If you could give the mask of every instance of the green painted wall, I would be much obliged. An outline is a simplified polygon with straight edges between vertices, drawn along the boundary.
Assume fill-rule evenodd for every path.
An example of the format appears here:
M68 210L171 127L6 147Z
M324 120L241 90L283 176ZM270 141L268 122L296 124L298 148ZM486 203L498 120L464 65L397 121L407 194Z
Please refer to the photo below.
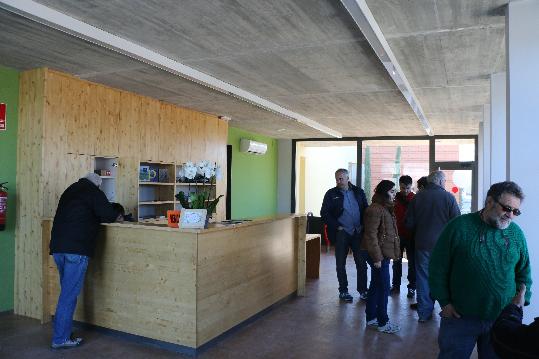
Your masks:
M9 191L6 229L0 232L0 312L5 311L12 310L14 306L14 254L15 232L15 196L16 166L18 114L19 74L17 71L5 68L0 66L0 103L6 103L7 107L7 131L0 131L0 182L10 182L7 184Z
M277 212L277 174L278 163L277 146L277 140L272 138L252 133L235 128L229 126L228 139L228 144L232 146L231 194L231 219L252 218L275 215ZM240 138L245 138L265 143L269 146L266 154L262 156L239 152Z

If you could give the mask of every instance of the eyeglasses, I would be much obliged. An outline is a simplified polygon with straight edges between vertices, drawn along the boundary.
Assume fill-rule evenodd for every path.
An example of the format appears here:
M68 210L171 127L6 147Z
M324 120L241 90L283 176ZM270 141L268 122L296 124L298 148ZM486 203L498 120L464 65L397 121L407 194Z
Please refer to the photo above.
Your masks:
M511 213L512 212L514 216L519 216L522 212L517 208L513 208L509 206L503 204L498 201L495 202L498 204L499 204L503 211L507 213Z

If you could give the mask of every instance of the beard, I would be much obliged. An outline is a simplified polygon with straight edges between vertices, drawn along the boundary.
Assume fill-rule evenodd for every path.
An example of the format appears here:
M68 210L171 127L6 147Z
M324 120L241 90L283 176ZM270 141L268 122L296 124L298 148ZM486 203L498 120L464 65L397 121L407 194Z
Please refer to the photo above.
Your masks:
M486 217L486 222L490 225L496 228L501 229L503 230L508 228L511 223L512 219L507 219L503 217L491 216Z

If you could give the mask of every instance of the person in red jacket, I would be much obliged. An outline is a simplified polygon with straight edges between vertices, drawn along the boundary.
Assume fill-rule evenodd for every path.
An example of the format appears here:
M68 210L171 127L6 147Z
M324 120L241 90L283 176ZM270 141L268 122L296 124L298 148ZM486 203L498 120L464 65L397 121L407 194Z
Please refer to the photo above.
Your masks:
M397 224L398 232L400 239L400 243L401 255L399 259L393 261L393 273L391 293L399 293L400 289L402 273L402 256L405 250L408 261L408 289L407 298L414 298L416 288L415 273L414 250L414 246L413 237L409 230L404 226L404 220L408 205L415 195L412 191L412 185L413 181L411 177L407 175L403 175L399 179L400 192L397 193L394 202L394 207Z

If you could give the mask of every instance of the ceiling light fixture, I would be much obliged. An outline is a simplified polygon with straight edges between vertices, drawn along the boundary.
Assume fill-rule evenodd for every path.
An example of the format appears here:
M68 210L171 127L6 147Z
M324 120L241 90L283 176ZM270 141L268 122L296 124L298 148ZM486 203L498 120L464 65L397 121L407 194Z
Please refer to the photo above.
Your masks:
M394 55L389 45L370 10L365 0L340 0L350 14L380 60L409 104L419 120L421 124L429 136L434 136L432 128L423 111L415 94Z

